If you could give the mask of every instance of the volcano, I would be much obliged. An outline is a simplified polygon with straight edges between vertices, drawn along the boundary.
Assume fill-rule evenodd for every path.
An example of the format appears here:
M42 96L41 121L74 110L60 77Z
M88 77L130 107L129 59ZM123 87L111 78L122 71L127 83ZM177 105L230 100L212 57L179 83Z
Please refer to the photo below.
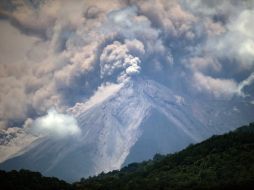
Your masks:
M228 112L225 112L226 106L221 102L208 105L214 105L214 107L198 104L181 94L176 94L168 88L155 81L142 78L132 78L120 84L109 84L102 89L83 104L78 104L68 111L77 118L81 133L78 137L71 137L59 139L53 139L49 137L40 138L27 147L20 153L0 164L0 168L7 170L24 168L39 171L48 176L55 176L70 181L97 174L103 171L105 172L118 169L132 162L136 162L151 158L155 153L172 153L182 149L192 143L199 142L214 134L222 133L229 130L240 123L243 116L237 116L232 117L233 111L230 116L231 120L226 124L234 123L234 125L215 127L223 121L227 121ZM218 123L211 123L210 120Z

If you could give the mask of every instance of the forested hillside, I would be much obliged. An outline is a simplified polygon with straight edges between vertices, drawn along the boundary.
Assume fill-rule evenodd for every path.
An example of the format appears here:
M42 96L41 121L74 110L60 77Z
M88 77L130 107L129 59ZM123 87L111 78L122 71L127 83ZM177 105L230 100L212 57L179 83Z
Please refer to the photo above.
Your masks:
M118 171L113 171L107 174L100 174L99 176L87 179L83 179L79 182L74 184L75 188L81 190L109 190L120 189L139 190L143 189L150 190L159 190L168 189L172 190L177 189L223 189L254 189L254 122L248 126L244 126L233 132L224 135L214 136L203 142L195 145L191 145L184 150L174 154L165 156L155 155L153 160L146 161L142 163L134 163Z
M32 172L25 170L6 172L0 170L0 189L9 189L30 190L34 189L38 190L46 189L69 190L73 189L82 190L161 190L200 189L250 189L254 189L254 123L249 125L241 127L234 131L223 135L214 136L205 141L195 145L191 145L182 151L174 154L164 156L158 154L151 160L140 163L133 163L123 168L119 171L113 171L106 174L104 173L97 176L86 179L81 179L80 182L69 184L56 178L43 177L39 172Z
M14 171L7 172L3 171L0 171L0 189L3 190L72 190L73 188L71 185L66 182L62 180L60 180L54 177L45 177L41 175L42 174L38 172L34 172L27 170L23 170L23 169L19 171L12 170Z

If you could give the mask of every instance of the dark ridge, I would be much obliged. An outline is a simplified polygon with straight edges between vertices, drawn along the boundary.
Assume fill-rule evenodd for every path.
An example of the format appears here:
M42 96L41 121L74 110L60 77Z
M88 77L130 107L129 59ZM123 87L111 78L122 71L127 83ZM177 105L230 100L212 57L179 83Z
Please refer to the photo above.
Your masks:
M66 183L66 182L55 177L46 177L42 176L42 174L38 172L34 172L27 170L22 169L18 171L14 170L10 171L11 172L0 171L0 189L5 190L72 190L74 189L71 184Z
M189 189L187 190L212 189L220 190L231 189L248 190L254 189L254 123L252 123L248 126L244 126L226 134L213 136L207 140L195 145L191 145L182 151L171 155L164 156L158 154L154 156L153 160L146 161L141 163L132 163L118 171L113 171L106 174L103 173L95 177L91 177L87 179L82 179L78 182L73 184L76 190L117 190L121 189L126 190L140 190L144 189L149 190L174 190Z
M164 155L156 154L153 159L139 163L132 163L118 171L114 171L107 173L102 173L95 177L83 178L78 182L71 184L65 182L54 177L44 177L38 172L32 172L27 170L13 171L8 172L0 171L0 189L9 190L19 189L20 190L78 190L170 190L180 190L184 189L193 190L209 190L213 189L220 190L238 190L254 190L254 123L247 125L226 134L213 136L207 140L195 145L191 145L185 149L174 154Z

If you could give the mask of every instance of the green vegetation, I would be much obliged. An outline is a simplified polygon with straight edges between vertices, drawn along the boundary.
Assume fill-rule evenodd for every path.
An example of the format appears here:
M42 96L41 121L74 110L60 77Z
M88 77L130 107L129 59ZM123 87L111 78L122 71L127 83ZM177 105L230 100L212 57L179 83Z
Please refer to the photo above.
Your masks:
M21 169L23 170L17 171L14 170L9 172L1 171L0 172L0 189L5 190L72 190L73 188L72 186L64 181L58 179L54 177L46 177L42 176L39 172L33 172L26 170Z
M203 142L195 145L191 145L184 150L177 153L165 156L156 154L152 160L147 161L140 163L133 163L123 168L119 171L113 171L106 174L102 173L100 175L86 179L82 179L78 182L71 185L66 184L66 183L55 178L50 178L42 177L38 172L30 172L23 170L19 172L0 172L0 189L65 189L88 190L168 190L179 190L186 189L190 190L229 189L250 190L254 189L254 122L248 126L244 126L232 132L222 135L214 136Z
M241 127L235 131L224 135L214 136L203 142L195 145L191 145L184 150L174 154L165 156L156 155L153 160L147 161L139 164L134 163L118 171L113 171L107 174L100 174L99 176L81 180L80 182L74 184L74 188L81 190L140 190L144 189L149 190L166 190L197 189L242 189L254 189L254 122L248 126Z

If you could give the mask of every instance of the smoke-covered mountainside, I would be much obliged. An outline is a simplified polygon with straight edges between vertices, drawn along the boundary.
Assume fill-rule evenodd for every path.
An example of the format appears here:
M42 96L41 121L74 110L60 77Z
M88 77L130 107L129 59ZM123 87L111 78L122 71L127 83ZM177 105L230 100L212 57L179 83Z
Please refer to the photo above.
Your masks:
M197 143L214 135L221 134L253 121L254 105L254 27L254 1L234 0L95 0L0 0L0 169L8 171L21 168L38 171L47 176L54 176L72 183L80 178L120 169L130 163L151 159L155 153L165 154L173 153L186 147L191 143Z
M35 189L89 190L123 190L136 190L144 189L148 190L161 189L167 190L182 189L214 189L218 190L223 189L252 190L254 187L254 122L248 126L243 126L232 132L222 135L214 136L203 142L190 146L182 151L164 156L159 154L155 155L152 160L145 161L141 163L132 163L120 170L116 170L108 173L102 173L95 177L90 177L86 179L82 178L81 180L70 185L54 178L47 178L43 177L38 173L22 170L18 172L14 171L8 172L0 171L0 188L9 190L24 189L30 190Z
M168 88L154 81L143 78L135 78L124 83L113 87L101 89L107 94L98 101L99 94L96 94L84 104L80 104L70 110L77 120L80 127L80 135L74 137L56 138L39 138L24 149L15 156L0 164L1 169L9 170L22 168L39 171L46 176L55 176L70 181L75 181L82 177L86 177L97 174L103 171L107 172L112 170L119 169L128 163L142 161L150 158L156 153L172 153L180 150L189 144L199 142L214 134L222 133L236 127L234 126L227 126L215 127L215 124L231 119L233 123L241 122L244 116L238 115L234 111L230 112L224 112L223 109L227 105L220 101L221 111L216 104L217 110L214 110L210 118L215 122L210 125L199 119L208 117L199 114L208 114L214 108L206 106L201 107L195 106L195 102L188 99L183 95L175 94ZM92 101L95 97L96 102Z

